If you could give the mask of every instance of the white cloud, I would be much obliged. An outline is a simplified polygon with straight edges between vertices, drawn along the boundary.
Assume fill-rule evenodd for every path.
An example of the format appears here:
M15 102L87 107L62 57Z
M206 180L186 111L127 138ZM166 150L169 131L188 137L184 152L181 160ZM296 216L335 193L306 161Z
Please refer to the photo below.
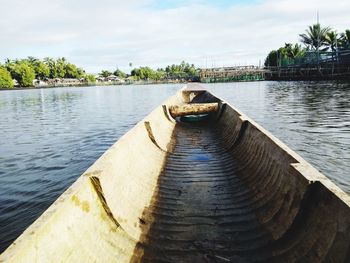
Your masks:
M153 9L149 7L151 0L135 0L123 1L101 0L97 2L90 0L53 0L49 1L39 0L0 0L1 13L0 20L0 59L25 57L29 55L40 57L50 56L54 57L63 56L90 71L98 71L104 68L113 69L117 66L126 70L130 61L136 66L141 65L161 66L186 60L199 66L247 64L257 64L264 59L269 50L280 46L287 42L298 42L298 34L303 32L307 26L315 22L317 10L320 14L321 23L342 31L350 26L348 13L350 9L350 0L338 0L336 5L324 0L268 0L249 5L241 4L225 8L214 8L215 4L207 5L200 1L194 1L190 4L168 9Z

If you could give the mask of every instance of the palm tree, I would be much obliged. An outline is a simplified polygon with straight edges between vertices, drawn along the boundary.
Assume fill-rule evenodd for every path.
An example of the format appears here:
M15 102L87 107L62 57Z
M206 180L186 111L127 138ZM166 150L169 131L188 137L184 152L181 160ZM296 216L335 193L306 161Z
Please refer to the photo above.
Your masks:
M44 60L44 62L48 67L50 71L50 78L56 78L57 76L56 62L53 58L45 57Z
M343 33L341 33L339 41L340 42L340 46L344 48L349 48L350 46L350 30L348 29Z
M329 46L332 51L335 52L337 48L338 36L337 32L335 31L331 31L327 33L325 39L326 45Z
M49 67L53 65L54 63L55 65L55 62L53 58L45 57L43 60L45 64L47 64Z
M332 52L332 59L333 61L336 56L336 60L338 60L338 35L336 31L331 31L327 33L326 38L326 43L330 48ZM334 55L335 53L335 56Z
M294 45L290 43L285 43L284 51L284 55L292 59L294 59L303 55L304 54L304 50L301 46L301 45L296 43Z
M320 24L318 23L311 26L310 25L306 31L306 34L299 34L301 42L305 44L307 48L307 49L312 50L319 51L322 46L325 46L326 42L326 37L327 33L331 31L330 27L326 27L322 28Z
M14 61L13 61L8 58L5 60L5 67L11 74L12 76L13 74L13 72L15 64Z
M36 58L32 56L28 56L27 59L30 64L35 65L37 62L38 64L39 59Z

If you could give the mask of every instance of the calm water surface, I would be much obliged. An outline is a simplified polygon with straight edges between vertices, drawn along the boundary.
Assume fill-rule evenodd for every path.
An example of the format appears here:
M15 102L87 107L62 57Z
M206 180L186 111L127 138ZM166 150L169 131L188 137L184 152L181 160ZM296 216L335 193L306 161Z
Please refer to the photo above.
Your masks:
M79 88L64 88L20 91L0 91L0 252L4 249L28 226L108 148L122 135L169 96L174 94L182 85L150 85L146 86L119 86ZM350 84L329 82L251 82L247 83L214 84L205 86L215 94L234 105L254 119L329 177L346 192L350 193Z

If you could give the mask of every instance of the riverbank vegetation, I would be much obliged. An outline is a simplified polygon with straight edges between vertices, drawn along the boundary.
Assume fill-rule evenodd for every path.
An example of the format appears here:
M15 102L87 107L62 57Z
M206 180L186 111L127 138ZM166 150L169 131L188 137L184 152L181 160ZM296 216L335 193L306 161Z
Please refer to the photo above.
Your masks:
M25 59L19 59L13 60L7 59L4 64L0 64L0 88L12 88L14 85L22 87L29 87L34 85L34 79L38 82L64 78L69 79L84 80L88 82L94 82L95 80L94 75L86 74L84 70L69 62L64 58L52 59L54 58L46 58L42 60L33 57L29 57ZM10 75L11 81L7 80Z
M7 68L0 67L0 88L12 88L14 85L13 80L10 73L5 69Z
M187 62L183 61L179 64L175 64L169 65L164 68L159 68L155 70L147 66L132 69L130 74L127 74L119 69L118 69L113 72L106 70L102 70L99 75L100 77L105 78L111 78L115 77L122 80L128 79L126 80L131 81L164 81L164 82L172 80L185 81L194 81L199 79L199 69L193 64L185 63Z
M270 52L266 58L264 63L266 67L275 67L308 64L315 64L323 60L332 59L332 60L342 52L350 50L350 30L348 29L341 33L339 33L329 27L323 27L318 23L308 27L305 32L299 35L300 39L300 43L285 43L284 46Z
M184 60L182 63L177 65L173 64L168 66L164 68L158 68L157 70L153 70L148 67L143 67L137 68L131 71L131 75L134 79L139 80L177 80L190 81L194 81L198 80L198 69L192 64L186 63Z
M190 64L183 61L179 64L174 64L155 70L147 66L134 68L128 74L117 68L115 71L103 70L98 74L87 74L84 69L80 68L69 62L64 58L52 59L54 58L46 58L42 60L33 57L29 57L25 59L19 59L13 60L7 59L4 64L0 64L0 88L11 88L15 86L23 87L38 86L40 87L45 86L81 85L98 82L102 85L107 84L129 83L160 82L174 82L199 81L199 70L194 64Z

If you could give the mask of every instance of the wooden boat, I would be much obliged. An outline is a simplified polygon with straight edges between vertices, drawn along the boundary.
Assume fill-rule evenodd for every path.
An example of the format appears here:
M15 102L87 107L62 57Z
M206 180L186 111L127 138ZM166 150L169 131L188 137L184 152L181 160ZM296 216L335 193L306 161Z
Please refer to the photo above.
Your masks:
M108 150L38 219L0 256L0 262L350 262L350 198L328 179L271 134L231 105L217 98L197 85L192 84L181 90L141 121ZM191 121L180 121L180 116L190 116ZM197 121L193 121L198 113L202 117ZM209 118L202 118L206 113Z

